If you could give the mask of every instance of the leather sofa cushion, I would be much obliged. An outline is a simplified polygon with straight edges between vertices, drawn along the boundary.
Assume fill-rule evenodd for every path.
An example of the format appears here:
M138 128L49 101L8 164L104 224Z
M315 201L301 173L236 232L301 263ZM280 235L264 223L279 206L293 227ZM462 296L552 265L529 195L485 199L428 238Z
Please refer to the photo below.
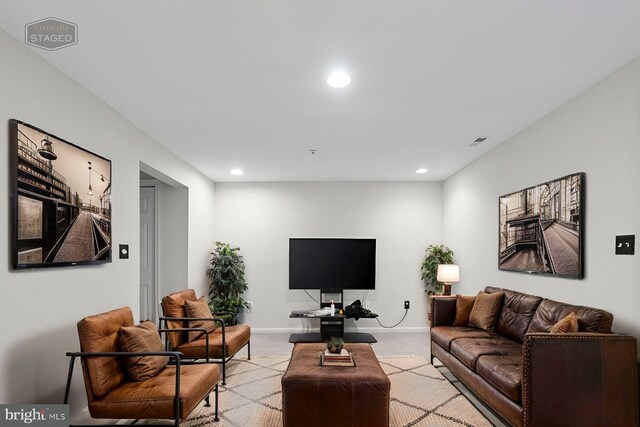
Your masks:
M131 327L121 327L119 333L118 347L120 351L127 352L159 352L164 351L164 345L160 337L155 324L150 321L145 321L138 325ZM166 356L145 356L141 357L127 357L122 360L125 366L128 376L135 381L140 381L148 379L154 376L168 364L169 358Z
M469 317L469 325L488 331L494 331L495 323L501 307L503 297L503 293L499 292L491 294L479 292L476 298Z
M521 356L522 352L522 345L506 338L498 336L490 338L461 338L454 340L451 344L451 354L472 370L476 371L476 364L479 357L487 355L517 355Z
M451 326L439 326L435 327L432 327L430 331L431 339L447 351L450 351L451 342L459 338L475 337L480 338L490 338L497 335L494 333L485 331L470 327L464 326L457 327Z
M550 333L574 333L578 331L578 326L576 314L572 312L570 314L559 321L550 328Z
M134 325L133 316L130 307L124 307L108 312L86 317L78 322L77 326L81 352L118 352L118 337L120 328ZM122 362L116 358L85 358L83 362L83 369L88 370L87 375L90 379L90 390L93 395L90 399L94 396L100 397L112 390L126 380L126 375Z
M476 296L472 296L456 295L456 301L455 318L452 326L466 326L469 322L469 317L475 301Z
M175 317L182 318L187 317L185 309L185 300L195 301L197 300L195 292L193 289L187 289L182 291L176 292L164 297L161 302L165 318L166 317ZM175 349L181 344L188 341L187 332L173 332L167 334L172 348ZM169 329L176 328L185 328L189 326L184 321L168 321L167 325Z
M578 322L578 332L607 333L612 333L611 328L613 320L613 315L607 311L590 307L578 306L562 303L547 299L543 299L535 313L527 332L530 333L541 332L545 333L549 332L552 326L572 312L575 312Z
M510 290L491 287L486 287L485 292L489 293L504 292L504 297L502 307L496 324L495 331L499 334L522 343L526 332L537 309L542 300L541 297L526 294Z
M251 330L248 325L238 325L225 327L225 339L227 344L226 351L226 357L230 356L234 354L250 340ZM206 344L204 335L203 337L191 342L184 343L177 347L176 350L182 352L185 357L205 358ZM217 328L214 333L209 334L209 356L212 358L222 358L222 328Z
M522 387L521 381L522 375L522 356L517 354L512 354L508 355L485 355L478 358L476 365L476 373L508 397L517 403L521 403Z
M191 301L185 298L185 310L187 317L194 318L214 318L204 296L202 296L196 301ZM216 322L214 321L198 320L200 321L189 321L189 328L203 328L209 333L215 332L216 326ZM195 340L204 335L204 332L200 331L188 331L188 341L190 342Z
M173 418L173 401L175 394L175 366L168 366L154 377L145 381L125 383L100 399L89 403L90 415L95 418L118 419L126 418L135 419L168 419ZM215 364L197 364L193 365L181 365L180 386L180 418L186 417L205 396L214 388L220 377L220 366Z

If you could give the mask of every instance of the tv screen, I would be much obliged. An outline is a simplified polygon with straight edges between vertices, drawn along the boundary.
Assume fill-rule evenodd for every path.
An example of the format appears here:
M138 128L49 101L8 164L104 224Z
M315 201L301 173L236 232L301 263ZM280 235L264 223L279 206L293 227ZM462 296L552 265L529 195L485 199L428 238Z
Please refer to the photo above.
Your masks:
M357 289L370 290L375 289L376 261L376 239L311 238L291 238L289 242L289 289Z
M31 125L15 120L10 120L10 172L12 211L12 262L14 270L111 262L111 161L92 153Z

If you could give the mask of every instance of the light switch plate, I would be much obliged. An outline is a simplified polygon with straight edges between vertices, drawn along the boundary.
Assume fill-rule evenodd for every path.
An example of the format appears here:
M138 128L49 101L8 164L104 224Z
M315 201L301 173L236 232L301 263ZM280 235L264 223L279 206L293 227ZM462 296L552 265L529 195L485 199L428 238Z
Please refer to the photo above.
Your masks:
M127 244L120 244L119 247L119 258L122 259L128 259L129 257L129 245Z
M616 237L616 247L615 251L616 255L635 255L635 235L620 235Z

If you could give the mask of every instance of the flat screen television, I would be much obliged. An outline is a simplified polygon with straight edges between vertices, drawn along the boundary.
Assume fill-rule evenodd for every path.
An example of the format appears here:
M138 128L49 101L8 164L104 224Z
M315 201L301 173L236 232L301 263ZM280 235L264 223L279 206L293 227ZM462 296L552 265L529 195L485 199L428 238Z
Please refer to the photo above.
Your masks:
M12 265L14 270L106 263L111 261L111 161L31 125L15 120L10 120L10 167L11 199Z
M371 290L375 289L376 263L376 239L342 238L290 238L289 243L289 289L346 289Z

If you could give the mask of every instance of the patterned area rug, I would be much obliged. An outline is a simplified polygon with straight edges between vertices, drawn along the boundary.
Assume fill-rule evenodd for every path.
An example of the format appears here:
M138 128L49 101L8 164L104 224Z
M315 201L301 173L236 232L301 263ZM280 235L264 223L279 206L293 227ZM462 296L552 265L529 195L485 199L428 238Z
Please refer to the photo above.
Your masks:
M492 427L492 425L479 411L423 357L380 357L379 362L391 381L390 426L396 427L421 426L443 426ZM217 424L213 421L213 395L211 401L212 407L206 409L201 403L181 426L190 427L208 426L217 427L282 427L281 377L288 365L289 357L254 357L249 362L245 359L233 360L227 364L227 386L220 386L219 401L220 405L220 420Z

